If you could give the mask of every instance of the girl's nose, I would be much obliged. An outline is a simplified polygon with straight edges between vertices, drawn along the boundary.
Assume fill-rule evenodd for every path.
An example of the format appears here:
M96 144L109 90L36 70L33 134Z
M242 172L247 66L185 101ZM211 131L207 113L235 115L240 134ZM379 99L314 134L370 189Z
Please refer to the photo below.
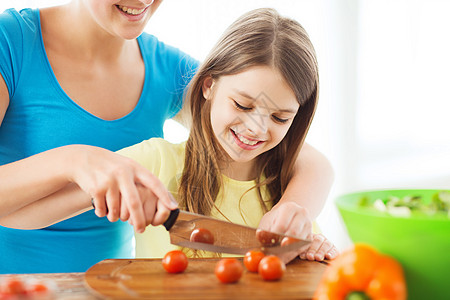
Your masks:
M267 133L268 129L269 120L267 119L270 117L265 114L255 113L250 115L245 124L248 130L252 133L257 136Z

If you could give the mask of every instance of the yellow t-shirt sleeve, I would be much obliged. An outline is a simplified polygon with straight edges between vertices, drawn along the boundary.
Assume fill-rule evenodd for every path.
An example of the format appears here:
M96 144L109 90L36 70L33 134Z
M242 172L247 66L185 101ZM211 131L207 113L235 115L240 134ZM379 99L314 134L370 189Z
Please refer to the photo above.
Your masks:
M153 139L146 140L142 142L126 148L117 151L118 154L125 156L134 160L143 166L156 176L159 177L161 166L161 156L158 145L158 138L151 138Z

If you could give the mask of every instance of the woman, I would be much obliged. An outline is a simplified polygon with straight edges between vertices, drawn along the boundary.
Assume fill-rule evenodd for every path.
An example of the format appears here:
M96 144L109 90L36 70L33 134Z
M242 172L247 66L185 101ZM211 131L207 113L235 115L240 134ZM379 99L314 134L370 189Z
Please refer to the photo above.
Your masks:
M6 217L29 207L36 201L58 191L69 183L80 187L92 197L97 205L97 217L106 216L106 210L100 204L121 202L123 220L130 218L137 232L143 231L153 213L144 211L144 204L151 202L150 210L155 210L159 202L171 207L170 200L161 183L137 163L102 149L116 150L152 137L162 136L162 127L165 120L177 114L182 117L184 113L180 111L184 87L197 66L197 62L178 50L163 44L150 35L141 32L162 1L145 1L75 0L65 5L37 10L8 11L0 15L0 69L3 80L0 80L0 121L0 217ZM132 228L125 223L116 221L121 214L116 210L108 210L108 220L97 218L91 211L42 229L27 231L0 227L0 273L53 272L84 271L91 265L105 258L132 257ZM313 148L305 148L297 161L297 170L281 201L291 202L296 209L274 209L263 220L262 226L268 229L277 229L277 218L285 216L302 225L307 214L314 218L325 201L331 182L332 172L327 160ZM156 192L148 199L139 198L138 186L145 186ZM61 174L65 164L77 165L72 174ZM313 198L318 200L311 205L303 205L303 200ZM72 160L73 151L84 153L77 160ZM72 148L62 147L70 144L92 145ZM321 181L323 186L309 185ZM53 212L50 207L47 213L50 217Z

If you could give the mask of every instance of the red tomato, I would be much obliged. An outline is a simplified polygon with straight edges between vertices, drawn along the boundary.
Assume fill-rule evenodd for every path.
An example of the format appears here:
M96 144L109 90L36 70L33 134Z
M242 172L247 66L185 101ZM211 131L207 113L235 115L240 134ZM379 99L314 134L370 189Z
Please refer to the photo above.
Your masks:
M232 283L236 282L241 278L243 271L243 267L241 263L236 259L232 258L224 258L219 261L216 265L215 270L215 274L218 279L223 283Z
M8 278L2 285L0 289L0 293L3 295L22 295L26 294L26 289L24 284L20 279L12 278Z
M193 242L205 243L210 244L214 244L214 237L212 233L207 229L203 228L198 228L194 230L193 230L190 237L190 241Z
M43 294L49 292L49 290L48 286L43 283L34 283L28 288L28 292L34 294Z
M261 260L259 264L258 271L258 272L263 279L266 280L272 281L280 279L283 275L286 269L285 265L277 256L273 255L268 255Z
M188 265L188 260L185 254L180 250L174 250L169 252L164 256L162 260L162 264L165 270L170 273L180 273L184 271L187 267Z
M260 243L264 246L274 246L278 244L280 242L281 236L277 234L263 230L259 229L256 232L256 237Z
M256 250L251 250L246 253L243 260L244 264L248 271L253 272L258 272L258 267L261 260L261 259L265 257L265 255L263 252Z
M281 246L286 246L294 243L300 241L300 240L295 238L289 237L284 237L281 242Z

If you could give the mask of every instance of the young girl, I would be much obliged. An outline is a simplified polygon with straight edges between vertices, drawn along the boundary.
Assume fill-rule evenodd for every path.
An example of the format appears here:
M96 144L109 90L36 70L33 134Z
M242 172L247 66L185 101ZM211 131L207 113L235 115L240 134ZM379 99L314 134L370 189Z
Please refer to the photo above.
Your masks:
M191 82L187 95L192 114L192 128L187 142L175 145L161 139L151 139L118 152L122 155L133 158L157 176L175 197L182 209L256 227L265 213L278 203L293 173L294 162L301 148L313 117L317 102L319 85L317 64L314 49L304 29L295 21L282 17L273 9L257 9L244 15L229 27L201 66ZM145 233L137 235L137 257L161 257L171 248L167 231L162 227L148 229ZM337 249L320 235L314 241L310 247L319 254L312 259L334 258L337 254ZM307 249L303 249L300 254L304 257Z
M281 17L274 10L262 9L247 14L230 27L206 60L192 82L187 98L192 114L192 129L188 142L175 146L160 139L152 139L119 152L136 160L157 175L150 178L129 160L103 149L80 145L67 146L47 151L28 159L28 163L36 166L37 156L51 156L53 164L60 166L54 176L51 169L39 176L46 179L40 186L47 186L50 179L57 180L60 186L67 185L64 189L55 189L52 194L33 201L8 214L1 215L0 222L2 226L23 229L42 228L92 209L91 198L95 198L96 214L101 217L107 213L109 221L128 220L133 209L142 209L147 224L161 225L167 217L169 210L175 207L166 201L158 178L176 197L182 208L239 223L305 238L309 237L311 229L309 214L316 216L326 196L315 192L328 193L328 178L323 182L316 182L318 177L310 174L308 165L299 173L308 175L289 192L288 182L293 181L294 165L298 168L296 160L308 129L316 106L318 86L317 67L313 48L303 28L295 22ZM167 239L167 233L150 227L146 236L137 235L137 256L162 256L171 246L159 239L162 234ZM338 254L334 246L321 235L316 235L308 251L302 249L301 257L320 260L334 257ZM140 191L141 206L134 203L129 210L125 204L128 200L123 178L135 182ZM280 199L301 186L307 196L299 201L284 201ZM307 146L303 146L303 161L310 157L317 158ZM114 247L113 239L105 238L97 242ZM320 165L315 173L327 174ZM303 201L303 206L296 204Z

